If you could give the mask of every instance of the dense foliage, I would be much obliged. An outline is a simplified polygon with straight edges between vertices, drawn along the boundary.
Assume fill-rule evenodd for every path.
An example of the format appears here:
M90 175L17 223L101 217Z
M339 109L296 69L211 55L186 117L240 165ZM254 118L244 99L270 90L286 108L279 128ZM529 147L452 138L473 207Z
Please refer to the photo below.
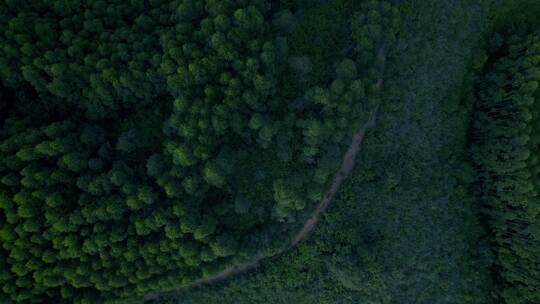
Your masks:
M479 71L468 68L482 57L474 55L490 20L488 9L494 4L490 1L449 0L404 1L400 9L403 19L395 49L388 60L377 124L366 136L354 170L330 208L322 218L312 236L296 248L276 258L264 260L256 270L215 283L170 294L159 301L148 303L173 304L256 304L273 303L364 304L492 304L489 267L490 251L477 215L479 205L469 190L474 180L474 169L467 162L467 132L474 102L465 97L469 95L469 81ZM337 1L329 1L305 11L305 22L316 21L308 25L314 33L327 22L340 23L338 16L347 16L348 7L341 9ZM321 36L333 43L338 34Z
M0 281L2 302L99 303L185 285L258 254L273 254L308 209L320 200L339 164L350 138L366 121L379 102L379 81L384 67L385 51L394 41L398 29L396 9L384 1L367 1L347 18L347 40L337 56L324 63L330 75L312 78L312 66L320 65L312 55L289 46L300 12L259 0L223 1L210 0L90 1L4 1L0 6L0 76L2 80L0 147Z
M538 197L539 183L540 111L540 92L538 88L540 77L540 36L536 33L531 34L515 33L509 37L494 33L491 39L490 51L494 59L488 71L479 84L477 112L474 125L473 138L475 144L472 148L473 158L480 171L480 189L485 213L493 233L493 238L498 280L501 284L499 295L505 303L540 303L540 201Z
M540 304L540 209L539 192L540 101L540 4L535 0L5 0L0 3L0 303L124 303L152 292L184 288L160 299L158 303L301 303ZM352 136L377 111L377 129L366 136L357 166L340 192L333 207L323 214L312 237L290 251L288 245L330 186ZM258 270L205 288L185 288L232 267L264 258Z

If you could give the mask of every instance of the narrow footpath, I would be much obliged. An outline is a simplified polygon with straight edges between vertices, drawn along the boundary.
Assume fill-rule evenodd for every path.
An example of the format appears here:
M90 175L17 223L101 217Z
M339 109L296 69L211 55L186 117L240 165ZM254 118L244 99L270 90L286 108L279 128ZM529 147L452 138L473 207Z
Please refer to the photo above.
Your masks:
M342 185L354 168L356 158L361 149L361 145L368 130L375 127L376 119L376 110L371 113L369 121L357 132L355 133L342 161L341 167L334 179L331 186L315 209L312 214L292 240L290 245L285 247L284 249L276 254L277 255L295 246L309 235L314 229L319 220L321 215L331 204ZM252 258L252 260L237 266L225 268L225 269L213 276L201 279L189 285L178 290L195 287L206 284L219 282L230 277L247 271L256 268L259 264L260 260L264 258L269 258L262 255L257 255ZM162 292L155 292L144 295L143 303L159 298ZM382 80L377 83L378 89L382 84Z

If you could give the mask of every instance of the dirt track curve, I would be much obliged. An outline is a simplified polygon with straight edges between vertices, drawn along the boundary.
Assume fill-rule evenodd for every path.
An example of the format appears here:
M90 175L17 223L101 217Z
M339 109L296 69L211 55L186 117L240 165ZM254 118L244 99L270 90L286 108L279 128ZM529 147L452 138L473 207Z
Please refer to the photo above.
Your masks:
M295 246L307 236L315 227L322 213L329 207L343 183L350 174L355 164L356 157L360 151L361 145L368 129L375 127L376 115L376 111L373 111L368 122L354 135L346 153L343 158L341 167L334 179L330 188L325 195L312 214L292 240L291 244L278 253L279 254L290 248ZM266 257L262 255L256 255L252 260L237 266L227 268L211 277L200 279L187 287L193 287L220 281L237 274L245 272L258 266L259 261ZM156 292L145 295L143 299L143 303L159 298L161 292ZM380 82L376 85L379 87L382 83Z
M367 123L358 131L354 134L351 142L343 158L340 169L334 179L331 186L310 216L292 240L289 246L285 246L276 256L291 248L296 246L299 242L306 238L309 233L312 232L318 222L321 215L330 205L344 182L350 174L355 165L356 158L361 149L361 145L368 130L375 127L376 122L377 108L371 114ZM253 257L251 260L240 265L226 268L215 275L210 277L201 279L183 288L177 289L177 291L206 284L218 282L240 273L256 268L261 260L267 257L260 254ZM161 296L161 292L154 292L145 295L142 302L145 303L149 301L157 299ZM384 69L385 55L384 49L380 48L377 55L383 57L383 71ZM376 88L379 92L383 84L382 78L376 82Z

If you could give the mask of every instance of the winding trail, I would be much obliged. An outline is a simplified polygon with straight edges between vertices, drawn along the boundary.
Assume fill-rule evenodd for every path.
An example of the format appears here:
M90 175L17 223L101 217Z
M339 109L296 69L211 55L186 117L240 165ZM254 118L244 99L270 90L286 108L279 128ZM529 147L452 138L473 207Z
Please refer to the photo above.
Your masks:
M293 238L289 246L286 246L273 256L273 258L294 247L308 236L314 229L319 220L322 213L326 211L333 201L337 193L346 179L350 174L354 167L356 158L361 149L361 145L368 130L376 126L377 108L371 112L368 122L359 130L353 135L352 140L343 158L341 166L333 181L331 186L315 209L299 231ZM257 254L249 261L239 265L226 268L213 276L198 280L187 286L172 291L178 291L207 284L219 282L232 276L248 271L257 267L262 259L270 257L261 254ZM147 294L143 297L142 303L158 299L162 294L160 291ZM382 59L381 69L384 71L384 67L386 61L384 48L380 48L376 54ZM380 92L384 80L380 78L375 85L376 90Z
M290 245L285 247L275 255L278 255L291 248L296 246L300 242L307 237L308 234L313 231L320 218L321 214L329 207L343 183L350 174L354 167L356 158L361 149L361 145L368 129L375 127L376 117L377 110L374 110L371 114L369 120L359 131L355 133L342 161L341 167L334 179L331 186L309 218L291 241ZM260 254L253 257L252 260L240 265L226 268L214 276L198 280L188 286L176 290L178 291L184 289L221 281L227 278L247 271L256 268L261 260L268 257ZM144 295L143 303L157 299L161 296L161 292L155 292ZM378 89L382 84L381 79L377 84Z
M329 207L343 183L350 174L355 164L356 157L360 150L363 140L368 129L375 127L376 117L376 110L371 113L369 121L353 136L352 141L348 149L343 158L341 167L334 179L332 185L310 217L304 224L302 228L293 239L291 245L294 247L308 235L312 231L319 220L321 214Z

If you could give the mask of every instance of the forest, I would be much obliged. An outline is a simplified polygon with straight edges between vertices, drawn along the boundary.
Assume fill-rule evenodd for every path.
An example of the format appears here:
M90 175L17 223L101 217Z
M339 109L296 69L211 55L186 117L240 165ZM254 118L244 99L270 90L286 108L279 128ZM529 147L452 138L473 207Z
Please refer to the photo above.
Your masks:
M4 0L0 7L0 303L154 304L349 303L396 304L539 304L540 294L540 1L528 0Z

